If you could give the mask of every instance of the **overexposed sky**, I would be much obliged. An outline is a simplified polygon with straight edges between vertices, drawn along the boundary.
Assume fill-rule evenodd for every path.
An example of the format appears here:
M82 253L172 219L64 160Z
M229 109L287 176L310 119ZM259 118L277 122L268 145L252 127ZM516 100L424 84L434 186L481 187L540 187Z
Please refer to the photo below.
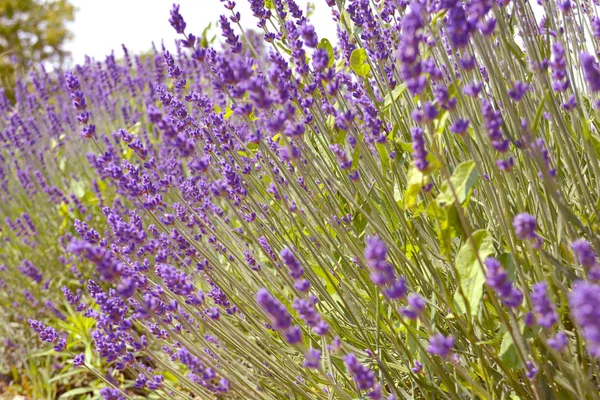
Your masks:
M117 56L122 56L121 44L125 44L131 54L149 50L153 41L159 46L162 39L168 48L172 48L177 35L168 21L174 0L71 0L72 4L78 8L75 15L75 21L69 24L69 28L74 34L74 39L65 46L72 54L73 64L83 63L85 54L91 56L97 60L101 60L114 49ZM229 10L225 9L220 0L180 0L174 2L180 4L180 11L187 24L186 31L198 36L208 24L217 22L221 14L230 15ZM333 41L336 35L335 25L332 21L330 10L324 0L311 0L316 9L311 18L320 38L325 37ZM256 20L250 11L248 0L236 0L236 8L242 15L241 24L246 29L256 27ZM295 0L305 11L308 0ZM221 33L218 27L215 31L217 40L221 40Z

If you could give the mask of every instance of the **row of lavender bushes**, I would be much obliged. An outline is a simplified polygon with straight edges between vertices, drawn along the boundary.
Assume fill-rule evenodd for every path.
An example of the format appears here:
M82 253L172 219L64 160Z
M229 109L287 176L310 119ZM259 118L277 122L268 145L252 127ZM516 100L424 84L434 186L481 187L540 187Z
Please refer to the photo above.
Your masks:
M339 35L335 41L319 38L305 12L293 0L250 1L254 20L241 18L233 1L223 1L222 42L213 49L193 35L175 5L168 20L181 37L177 52L156 51L154 55L86 63L63 75L39 72L18 84L16 106L3 101L1 113L2 169L2 312L7 321L2 355L15 365L24 353L33 377L45 359L47 379L32 387L59 396L49 381L74 387L62 397L90 395L110 399L156 398L309 399L469 399L599 399L600 315L600 180L598 113L600 24L595 3L546 0L540 5L517 0L423 1L326 0ZM34 334L43 350L32 353Z

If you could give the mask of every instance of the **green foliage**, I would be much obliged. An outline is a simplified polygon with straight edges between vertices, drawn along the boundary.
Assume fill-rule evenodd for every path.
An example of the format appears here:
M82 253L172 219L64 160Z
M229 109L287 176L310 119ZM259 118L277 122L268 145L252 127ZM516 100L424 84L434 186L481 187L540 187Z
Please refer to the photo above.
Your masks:
M350 62L350 67L354 73L356 73L358 76L365 77L368 75L371 69L368 61L368 57L365 49L359 48L361 49L356 49L351 53Z
M49 62L60 66L66 59L69 53L62 48L64 44L71 36L65 24L73 20L75 8L66 0L53 0L49 1L33 0L0 0L0 82L11 98L11 90L14 85L15 73L25 73L30 65L41 62Z
M471 237L473 241L467 240L460 249L456 257L455 266L460 281L460 285L454 297L455 305L459 313L465 313L469 308L471 315L476 315L483 295L483 285L485 282L485 275L482 263L484 259L494 253L492 238L489 232L482 230L474 232Z

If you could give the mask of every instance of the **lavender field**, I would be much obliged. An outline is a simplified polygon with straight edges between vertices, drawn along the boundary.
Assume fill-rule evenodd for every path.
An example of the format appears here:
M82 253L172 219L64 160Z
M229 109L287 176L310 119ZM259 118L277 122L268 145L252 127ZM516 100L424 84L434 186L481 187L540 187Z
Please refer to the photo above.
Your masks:
M337 38L319 37L308 10L291 0L250 0L251 15L241 13L233 1L221 0L222 14L213 30L186 24L185 8L175 5L159 24L170 25L179 36L175 51L156 44L151 53L135 55L124 47L102 61L91 58L68 70L49 70L40 64L20 76L12 88L0 91L0 398L59 399L341 399L348 400L453 399L534 400L600 399L600 3L568 0L326 0Z

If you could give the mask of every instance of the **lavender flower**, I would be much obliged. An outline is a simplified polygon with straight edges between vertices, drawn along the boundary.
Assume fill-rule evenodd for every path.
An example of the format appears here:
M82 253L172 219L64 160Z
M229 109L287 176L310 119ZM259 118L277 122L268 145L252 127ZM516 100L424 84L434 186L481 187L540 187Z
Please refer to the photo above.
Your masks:
M412 146L413 152L412 154L416 168L422 171L426 169L429 163L427 160L427 152L425 149L424 130L418 127L414 127L411 130L412 141L413 139Z
M560 332L555 335L555 336L548 339L548 345L552 348L558 351L562 351L568 344L568 340L566 335L565 332Z
M415 319L419 317L423 312L425 308L426 304L424 299L416 293L412 293L407 297L408 306L402 310L402 314L406 317L410 319Z
M186 28L186 24L184 20L179 11L180 5L173 4L173 8L170 11L170 15L169 22L178 34L184 34L185 28Z
M442 334L436 334L431 336L429 341L429 345L427 349L428 352L433 355L437 355L443 358L447 357L451 354L454 343L454 338L451 336L445 336Z
M73 366L78 367L80 367L84 365L85 363L85 357L84 353L80 353L73 358Z
M300 279L304 273L304 269L290 249L285 249L281 251L280 255L283 259L285 264L288 268L290 272L290 276L294 279Z
M501 264L496 258L489 257L484 261L487 268L486 284L496 292L506 306L511 307L519 307L521 304L523 299L523 295L521 291L513 286L513 283L508 278L508 273L503 268Z
M537 239L537 223L535 217L526 213L522 213L515 216L513 220L513 227L516 235L518 239L523 240Z
M547 329L551 328L558 320L558 316L554 307L547 295L547 283L543 282L533 285L533 291L530 296L536 319L539 325Z
M571 314L587 343L587 351L594 357L600 357L600 285L582 281L577 281L568 296L569 306L571 310Z
M580 264L587 269L589 269L597 265L597 255L589 242L583 239L578 239L571 244L571 247L574 253L575 253Z
M392 265L387 262L387 250L385 244L380 238L374 236L367 238L364 253L368 265L373 271L370 275L371 281L376 285L382 287L385 295L390 299L397 299L406 296L406 286L405 281L402 277L398 277Z
M309 348L305 354L305 360L303 364L306 368L313 369L319 369L320 365L320 360L321 354L320 350L311 348Z
M283 304L282 304L271 295L267 290L263 288L258 291L256 296L256 300L269 315L271 316L275 326L279 329L286 330L291 326L291 316Z
M581 63L586 81L587 81L588 85L592 92L596 92L600 91L600 71L597 64L595 57L587 53L581 53L580 58Z
M375 376L373 372L368 368L363 365L359 362L354 354L350 353L343 357L344 362L349 373L352 377L356 385L359 390L367 390L373 388L375 384Z

